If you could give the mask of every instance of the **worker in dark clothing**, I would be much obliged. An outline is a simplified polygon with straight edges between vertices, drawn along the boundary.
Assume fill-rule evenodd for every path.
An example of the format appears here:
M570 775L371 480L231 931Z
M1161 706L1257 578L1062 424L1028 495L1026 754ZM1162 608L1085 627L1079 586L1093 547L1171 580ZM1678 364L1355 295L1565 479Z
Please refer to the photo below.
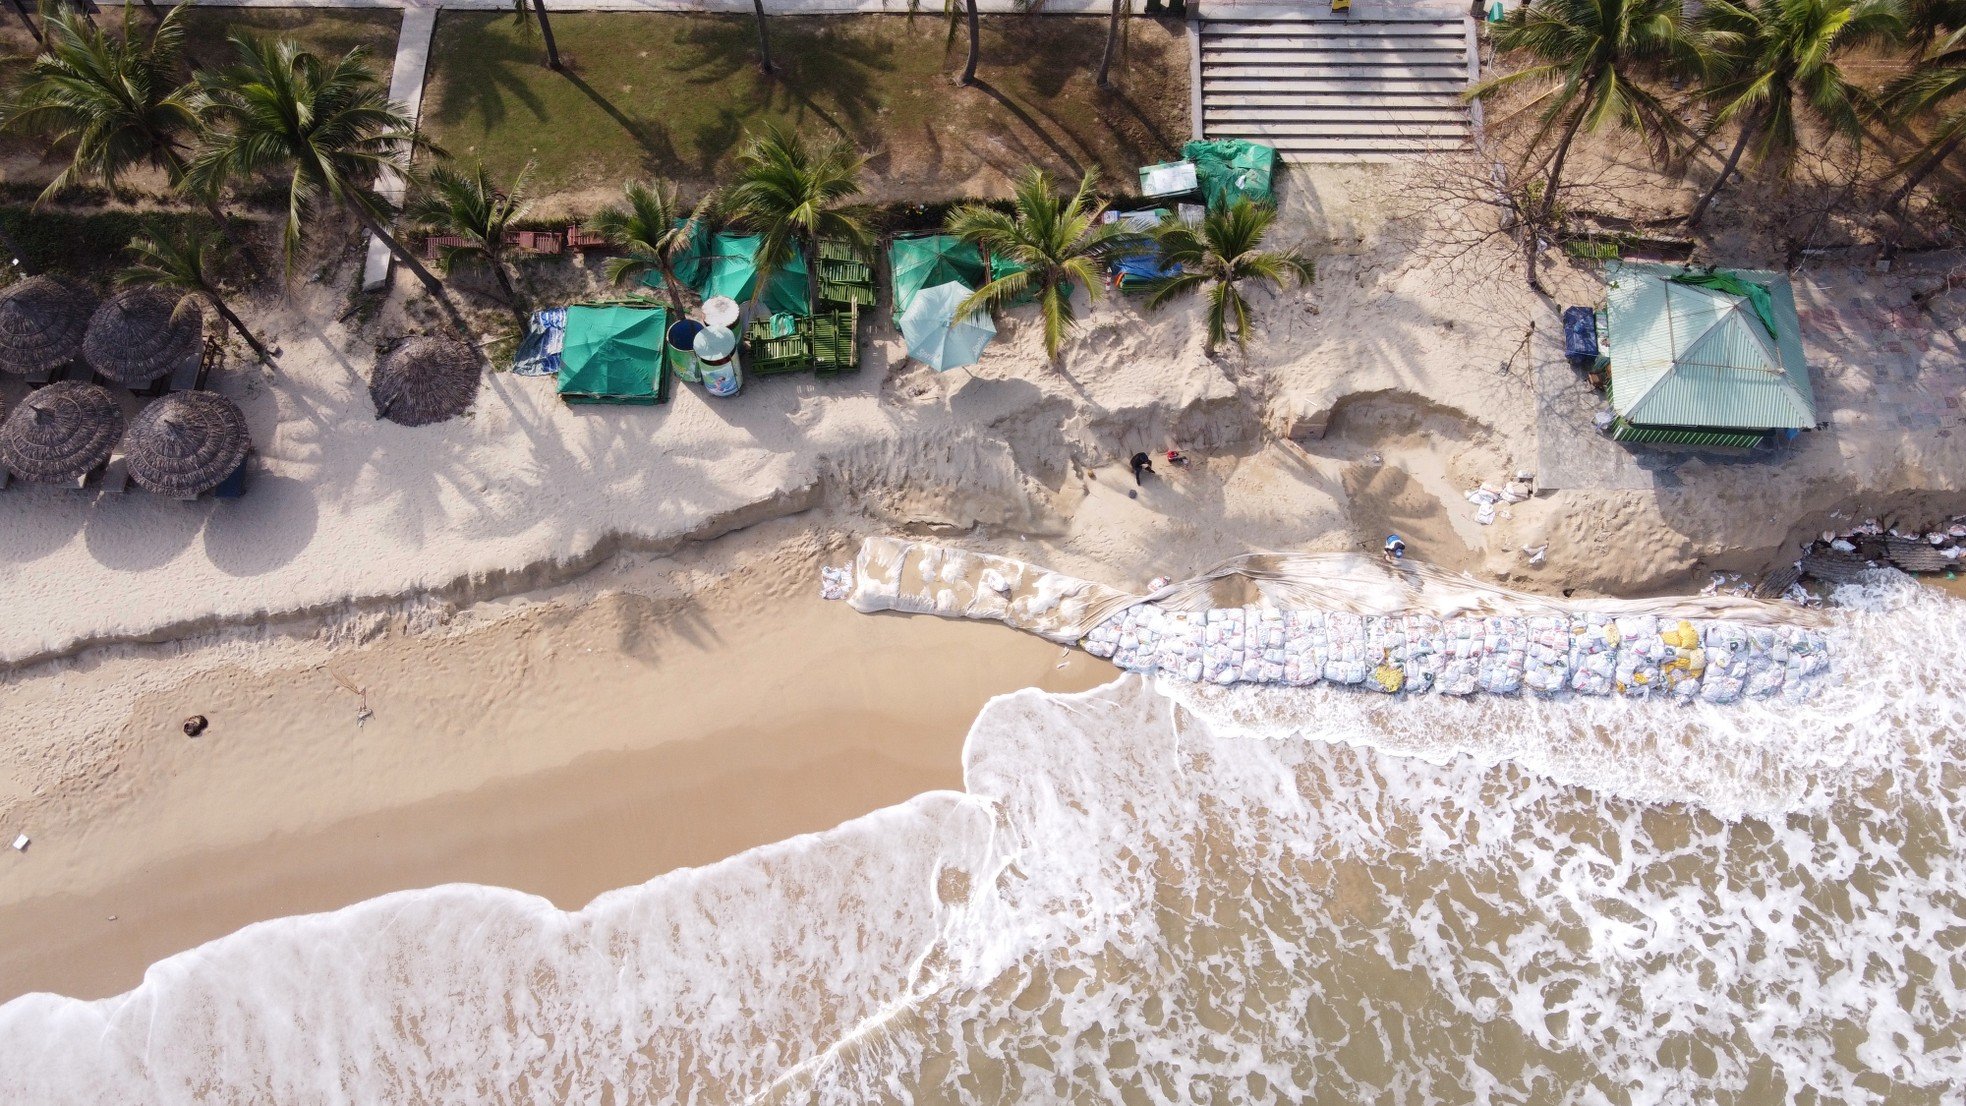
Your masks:
M1154 473L1150 456L1144 452L1136 452L1129 462L1137 485L1143 484L1143 473Z

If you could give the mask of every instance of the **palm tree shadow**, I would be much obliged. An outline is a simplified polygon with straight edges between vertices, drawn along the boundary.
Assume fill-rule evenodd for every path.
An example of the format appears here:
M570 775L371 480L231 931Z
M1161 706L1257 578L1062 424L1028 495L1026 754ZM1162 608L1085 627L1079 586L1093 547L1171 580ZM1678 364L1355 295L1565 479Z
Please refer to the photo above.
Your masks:
M982 92L996 102L1031 132L1076 176L1082 176L1085 171L1083 164L1028 112L985 80L979 77L972 82L971 88Z
M448 85L436 99L434 114L439 124L447 129L474 118L487 134L504 124L510 113L508 99L516 101L531 112L535 119L544 120L548 113L546 106L533 89L520 67L535 67L541 64L538 54L508 39L482 34L474 45L472 60L486 74L482 79Z
M562 73L566 80L590 100L635 140L645 155L645 161L660 164L677 162L677 152L666 135L658 137L620 110L611 101L573 71L569 70Z

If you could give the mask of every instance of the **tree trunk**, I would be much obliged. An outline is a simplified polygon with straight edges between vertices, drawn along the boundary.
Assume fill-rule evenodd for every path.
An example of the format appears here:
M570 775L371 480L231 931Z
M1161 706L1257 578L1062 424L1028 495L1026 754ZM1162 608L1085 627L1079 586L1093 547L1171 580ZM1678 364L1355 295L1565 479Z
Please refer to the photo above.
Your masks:
M163 13L158 7L154 0L142 0L148 16L152 19L153 23L161 24L163 19Z
M9 0L18 17L38 43L45 45L46 41L44 34L32 18L24 0Z
M1888 198L1885 205L1888 210L1900 210L1917 186L1955 152L1966 139L1965 132L1946 141L1907 176L1905 180Z
M488 253L487 257L490 263L495 278L516 318L522 335L530 325L530 314L521 307L516 291L506 270L501 255Z
M760 68L766 74L774 73L776 69L771 55L763 0L753 0L756 26L759 46Z
M194 198L202 205L213 220L216 228L228 245L246 264L252 276L256 279L264 275L264 266L257 254L246 242L235 233L230 221L211 195L194 194ZM187 168L175 145L160 135L151 132L150 137L162 153L174 184L189 194L189 190L183 189Z
M533 6L542 34L547 54L549 68L556 72L564 71L544 0L532 0Z
M1688 217L1684 225L1690 231L1699 224L1710 205L1735 170L1748 144L1760 127L1761 114L1756 111L1742 126L1740 134L1720 173Z
M1546 178L1544 198L1537 216L1526 229L1532 237L1531 249L1534 249L1533 236L1542 228L1548 226L1556 204L1563 170L1569 149L1583 122L1586 112L1584 106L1580 106L1567 126L1555 152Z
M680 290L680 283L669 266L665 265L658 266L664 284L666 293L675 312L675 319L679 320L687 316L687 312L684 306Z
M277 367L277 364L269 351L221 297L208 288L205 292L205 297L226 322L236 330L255 352L263 363L270 367Z
M1107 35L1096 79L1097 86L1102 89L1110 88L1110 70L1116 50L1122 22L1130 0L1112 0L1112 4Z
M966 17L968 37L968 49L965 67L959 81L960 86L966 87L974 83L980 54L979 23L977 0L965 0Z
M348 208L365 230L376 236L395 257L409 269L444 309L447 315L461 332L469 329L445 286L409 251L387 230L377 218L358 203L349 203Z

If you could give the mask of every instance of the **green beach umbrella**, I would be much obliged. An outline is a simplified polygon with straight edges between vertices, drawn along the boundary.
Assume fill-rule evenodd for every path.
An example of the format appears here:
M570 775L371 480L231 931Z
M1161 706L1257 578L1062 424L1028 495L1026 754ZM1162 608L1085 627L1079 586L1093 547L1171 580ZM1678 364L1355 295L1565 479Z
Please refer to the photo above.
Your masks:
M889 258L894 292L893 301L897 321L909 308L917 294L927 288L950 282L964 283L972 288L981 287L985 281L982 254L977 246L949 235L930 235L897 239L890 245Z
M742 303L750 302L757 293L759 274L756 258L760 236L719 233L711 241L706 274L698 290L705 300L722 294ZM811 314L808 297L807 269L804 257L795 255L767 280L760 302L768 313L786 312L803 316Z
M919 292L901 318L900 323L909 356L939 371L974 364L978 361L982 350L996 334L995 324L986 312L978 311L961 318L956 317L956 307L973 293L971 288L953 281L926 288Z

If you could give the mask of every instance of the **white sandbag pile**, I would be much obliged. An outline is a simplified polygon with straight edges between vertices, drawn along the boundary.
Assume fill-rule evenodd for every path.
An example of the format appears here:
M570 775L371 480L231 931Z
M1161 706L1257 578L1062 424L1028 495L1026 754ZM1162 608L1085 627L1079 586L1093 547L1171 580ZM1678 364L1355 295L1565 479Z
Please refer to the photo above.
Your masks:
M1222 608L1199 612L1165 610L1152 602L1128 606L1094 627L1079 643L1089 652L1134 672L1167 674L1191 681L1219 684L1256 683L1307 686L1321 681L1391 693L1436 691L1449 695L1537 693L1675 697L1683 701L1729 702L1745 698L1803 698L1829 665L1828 644L1821 632L1801 627L1594 613L1440 618L1418 614L1362 615L1334 611Z

